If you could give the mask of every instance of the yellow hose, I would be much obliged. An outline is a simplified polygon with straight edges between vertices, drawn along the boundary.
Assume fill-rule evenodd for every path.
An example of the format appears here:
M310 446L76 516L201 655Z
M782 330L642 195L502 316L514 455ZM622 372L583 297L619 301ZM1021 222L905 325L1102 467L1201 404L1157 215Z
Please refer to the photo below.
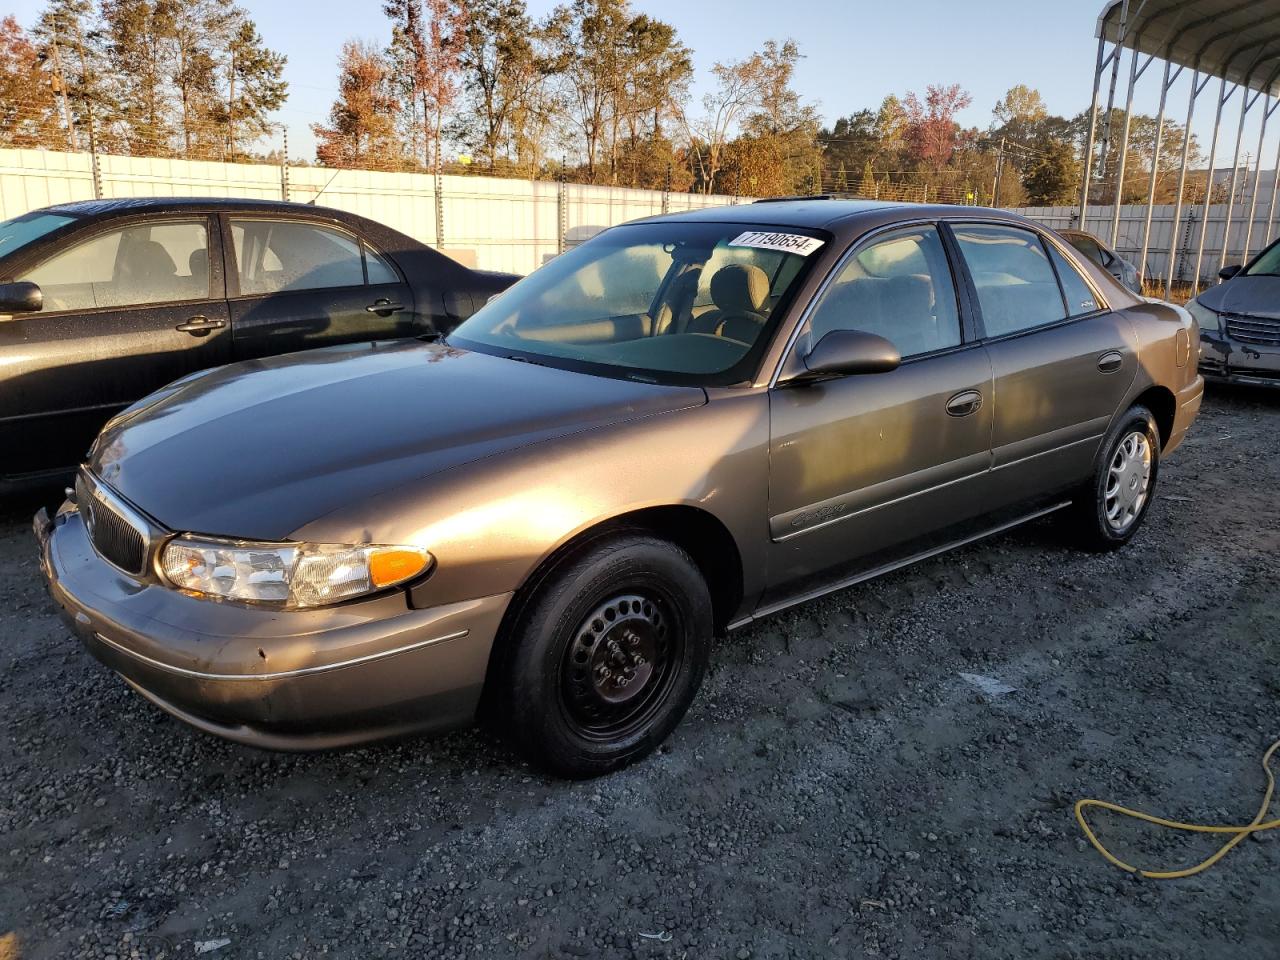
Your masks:
M1280 818L1264 822L1277 784L1270 765L1273 756L1280 747L1279 739L1263 755L1262 764L1268 782L1261 806L1252 822L1244 826L1224 826L1193 824L1164 819L1104 801L1092 799L1080 799L1075 806L1075 816L1090 843L1108 862L1128 872L1154 879L1173 879L1189 877L1207 869L1217 862L1242 840L1251 834L1280 827ZM1083 811L1089 807L1096 807L1167 828L1194 833L1217 834L1233 834L1232 838L1213 854L1193 867L1179 870L1163 871L1143 870L1119 859L1110 852L1097 837L1086 821Z

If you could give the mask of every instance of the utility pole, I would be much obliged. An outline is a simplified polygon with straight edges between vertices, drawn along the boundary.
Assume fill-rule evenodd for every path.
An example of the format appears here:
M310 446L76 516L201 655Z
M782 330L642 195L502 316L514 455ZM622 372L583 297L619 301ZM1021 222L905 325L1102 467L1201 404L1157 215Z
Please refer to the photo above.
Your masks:
M68 138L68 145L71 152L78 152L78 141L69 102L65 73L62 66L59 44L57 38L57 20L54 24L55 31L51 41L51 58L54 66L56 88L54 92L60 94Z
M85 102L89 128L88 133L91 158L92 179L95 199L101 199L103 194L100 162L97 149L96 130L96 119L94 114L91 76L85 51L83 33L78 18L73 19L79 59L81 63L82 76L85 89Z

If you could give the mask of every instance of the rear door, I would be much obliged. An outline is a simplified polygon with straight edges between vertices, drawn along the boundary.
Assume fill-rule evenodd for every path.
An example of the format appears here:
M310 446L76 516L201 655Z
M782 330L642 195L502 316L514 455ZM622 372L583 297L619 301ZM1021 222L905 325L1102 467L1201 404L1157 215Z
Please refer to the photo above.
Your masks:
M994 373L995 413L992 438L992 507L999 508L1073 487L1089 475L1100 442L1134 378L1137 367L1137 338L1125 315L1108 310L1100 295L1053 241L1033 230L1005 223L953 223L951 229L971 281Z
M231 320L234 333L234 351L237 359L266 356L335 344L416 335L417 329L412 291L396 265L361 236L334 223L269 217L225 216Z
M0 475L11 478L68 468L79 462L102 424L114 413L160 387L191 372L226 362L231 354L221 257L210 257L210 250L219 250L217 218L198 214L102 223L70 237L64 247L13 278L38 283L44 295L43 311L0 320L0 355L7 359L0 373Z
M831 278L803 326L782 374L828 331L852 328L882 335L897 346L904 362L892 372L850 376L814 383L780 384L770 394L771 430L769 516L772 547L769 569L774 588L765 605L880 565L893 556L918 551L922 543L980 514L984 508L992 423L992 369L984 347L962 323L961 306L942 236L932 223L894 229L857 244Z

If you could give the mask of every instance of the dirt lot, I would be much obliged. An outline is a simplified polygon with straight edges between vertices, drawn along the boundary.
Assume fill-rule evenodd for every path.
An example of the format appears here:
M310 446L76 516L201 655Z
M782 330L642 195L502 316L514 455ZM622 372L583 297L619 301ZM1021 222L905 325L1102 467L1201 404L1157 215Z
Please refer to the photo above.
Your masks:
M724 642L693 712L661 756L607 780L573 785L541 778L477 732L320 756L271 755L219 742L170 721L88 657L62 628L37 576L25 502L0 507L0 957L290 957L849 957L1256 958L1280 956L1280 837L1263 834L1196 879L1161 883L1132 878L1105 864L1081 839L1070 804L1091 795L1185 818L1241 823L1253 815L1263 786L1258 757L1280 731L1280 394L1213 391L1193 437L1166 466L1156 504L1138 541L1116 556L1084 556L1064 547L1051 523L1039 524L785 614ZM1186 864L1213 845L1197 838L1169 837L1102 819L1103 836L1142 864ZM1014 691L985 697L961 673L993 677Z

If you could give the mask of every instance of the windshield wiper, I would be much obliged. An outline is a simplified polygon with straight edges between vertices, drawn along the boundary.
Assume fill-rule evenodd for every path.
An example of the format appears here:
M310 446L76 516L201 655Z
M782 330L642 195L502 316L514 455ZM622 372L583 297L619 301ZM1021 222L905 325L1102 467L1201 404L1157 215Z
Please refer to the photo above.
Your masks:
M546 363L523 356L515 355L505 355L506 359L538 366L549 366Z

